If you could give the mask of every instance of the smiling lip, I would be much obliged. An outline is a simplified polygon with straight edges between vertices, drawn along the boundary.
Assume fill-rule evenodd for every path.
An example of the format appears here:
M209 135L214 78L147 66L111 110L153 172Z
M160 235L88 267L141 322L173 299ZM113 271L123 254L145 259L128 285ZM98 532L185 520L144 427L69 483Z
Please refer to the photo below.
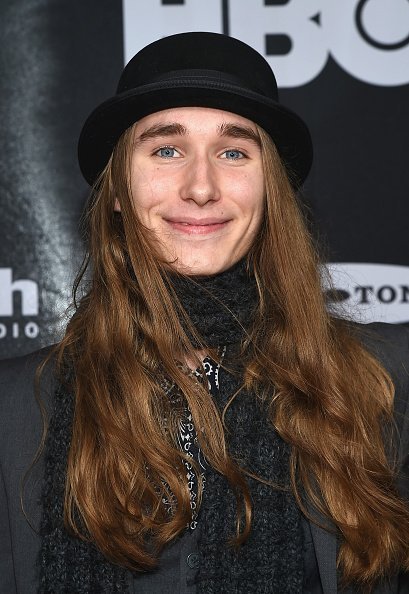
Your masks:
M212 218L203 218L199 219L182 217L183 218L166 218L165 221L175 230L183 232L181 233L190 234L203 235L210 234L223 228L227 225L229 221L228 219Z

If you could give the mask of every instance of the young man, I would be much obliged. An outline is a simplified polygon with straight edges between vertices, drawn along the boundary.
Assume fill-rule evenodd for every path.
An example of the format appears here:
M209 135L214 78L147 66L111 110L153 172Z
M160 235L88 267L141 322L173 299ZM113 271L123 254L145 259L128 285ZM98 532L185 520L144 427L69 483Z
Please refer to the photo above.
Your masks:
M300 118L278 103L275 78L265 59L241 41L211 33L187 33L158 40L138 53L123 71L117 94L96 109L84 124L79 143L80 167L94 189L87 209L90 279L61 343L50 352L1 364L1 429L0 448L4 498L0 534L5 592L137 592L334 594L348 583L351 592L395 593L407 588L409 516L403 474L408 452L408 334L404 328L376 324L367 330L328 315L321 291L319 263L294 193L308 174L312 156L310 134ZM34 372L41 361L38 394L50 417L41 443L42 418L33 393ZM22 499L28 516L39 531L33 532L20 508L20 481L26 476ZM40 441L40 455L27 474Z

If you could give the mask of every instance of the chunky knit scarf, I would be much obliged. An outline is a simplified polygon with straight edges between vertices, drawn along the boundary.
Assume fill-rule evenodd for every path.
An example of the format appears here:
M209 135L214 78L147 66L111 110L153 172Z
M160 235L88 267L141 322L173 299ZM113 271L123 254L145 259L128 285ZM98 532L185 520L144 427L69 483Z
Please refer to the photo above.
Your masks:
M277 490L259 481L248 479L253 505L252 529L249 539L237 550L227 545L227 541L235 532L236 510L236 497L224 478L209 467L206 472L206 489L199 517L200 533L199 548L201 560L197 581L198 594L237 594L260 593L301 594L303 577L302 537L300 512L289 489ZM43 494L42 546L40 553L40 594L79 594L127 592L127 571L109 563L93 545L70 536L63 526L63 505L67 458L70 440L73 414L73 396L60 386L56 392L54 413L50 422L46 446L46 464ZM233 355L250 322L258 298L254 280L247 272L243 261L220 275L195 280L175 279L174 287L196 329L209 346L227 345L227 369L234 364ZM253 394L241 391L226 415L228 447L231 455L244 468L268 481L288 487L289 483L288 461L289 448L274 431L260 402ZM220 391L216 404L222 409L230 396L240 385L240 375L220 369Z
M248 272L245 260L241 260L231 268L222 273L215 276L199 277L192 278L180 276L172 276L170 281L189 318L206 345L212 347L223 345L236 345L240 343L246 331L251 325L253 315L258 299L257 287L253 276Z

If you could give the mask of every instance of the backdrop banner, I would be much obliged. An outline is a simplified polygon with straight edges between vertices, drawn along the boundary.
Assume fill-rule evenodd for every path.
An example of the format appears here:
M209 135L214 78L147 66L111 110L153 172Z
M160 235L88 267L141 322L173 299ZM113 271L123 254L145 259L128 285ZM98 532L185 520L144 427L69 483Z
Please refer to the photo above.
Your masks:
M66 322L71 286L83 252L78 225L88 189L79 172L76 157L76 143L84 119L95 105L113 94L124 63L146 44L164 35L193 30L215 31L238 37L265 55L276 73L282 101L303 117L311 129L315 148L314 167L303 190L333 278L333 287L324 286L331 310L342 311L362 321L380 320L401 323L409 323L409 251L407 247L409 211L408 120L409 90L409 4L408 0L186 0L58 0L0 0L1 65L0 130L2 153L0 164L0 195L3 231L0 246L0 358L26 353L57 340Z
M2 146L0 165L0 194L3 230L0 245L0 357L5 357L28 352L57 340L65 321L65 311L70 300L71 286L82 255L82 247L78 230L79 218L89 189L79 171L76 159L76 147L79 131L85 118L94 106L112 92L123 64L122 17L121 2L109 0L58 0L0 0L0 36L2 40L0 71L2 90L0 97L0 135Z

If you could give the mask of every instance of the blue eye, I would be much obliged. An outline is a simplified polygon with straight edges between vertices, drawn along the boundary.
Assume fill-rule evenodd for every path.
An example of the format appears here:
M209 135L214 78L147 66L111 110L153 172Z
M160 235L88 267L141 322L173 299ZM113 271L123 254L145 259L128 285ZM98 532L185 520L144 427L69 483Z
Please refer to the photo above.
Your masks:
M178 155L178 154L175 148L171 147L161 147L155 154L163 158L172 158Z
M245 155L241 151L233 149L229 149L222 154L226 156L224 157L227 159L233 160L237 160L243 158L244 158Z

